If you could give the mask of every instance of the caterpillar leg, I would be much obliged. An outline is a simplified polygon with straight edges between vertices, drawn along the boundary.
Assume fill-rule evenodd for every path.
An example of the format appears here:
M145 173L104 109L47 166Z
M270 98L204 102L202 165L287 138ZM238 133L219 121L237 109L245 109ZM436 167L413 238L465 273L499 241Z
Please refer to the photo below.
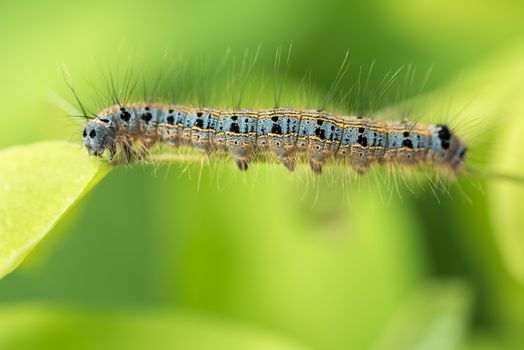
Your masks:
M327 144L319 140L311 139L309 145L308 144L309 163L312 170L315 174L320 174L322 171L322 166L326 160L331 157L334 153L334 146L337 145L333 143Z
M289 155L291 156L288 156L280 158L280 161L288 170L293 171L295 170L296 166L296 159L293 155Z
M311 158L309 161L310 167L314 174L321 174L323 161L319 161L318 159Z
M351 166L359 175L363 175L367 173L370 167L373 158L367 149L361 147L357 146L351 146L350 151L349 157L350 157Z
M226 146L233 156L237 165L240 170L244 171L248 169L248 165L254 153L255 141L255 137L253 136L246 137L242 136L234 136L226 138Z
M113 162L113 160L117 152L116 146L115 144L111 144L108 149L109 151L109 155L108 160L111 162Z
M249 161L245 158L235 158L235 162L239 170L246 171L248 168Z
M109 160L113 166L117 166L126 165L130 163L132 159L132 151L130 146L126 143L122 143L118 148L120 149L117 152L117 147L113 148L115 149L110 150L110 156Z
M269 141L268 146L269 151L277 157L278 161L291 171L294 171L295 169L296 162L294 154L296 150L295 145L295 135L291 135L287 136L283 136L277 139Z

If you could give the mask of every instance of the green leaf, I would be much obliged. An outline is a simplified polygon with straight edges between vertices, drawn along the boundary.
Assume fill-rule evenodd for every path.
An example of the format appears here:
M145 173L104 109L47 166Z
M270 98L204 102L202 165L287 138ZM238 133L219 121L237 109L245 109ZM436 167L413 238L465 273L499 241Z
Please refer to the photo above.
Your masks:
M290 339L265 331L201 314L177 311L176 313L130 311L113 313L106 310L90 311L71 309L34 304L5 307L0 310L0 348L5 349L126 349L130 350L151 349L256 349L292 350L305 349L305 347Z
M102 161L87 156L85 151L77 145L61 142L43 142L29 145L14 147L0 151L0 278L13 270L22 262L24 258L43 238L53 227L59 218L92 186L97 182L109 171L110 167Z

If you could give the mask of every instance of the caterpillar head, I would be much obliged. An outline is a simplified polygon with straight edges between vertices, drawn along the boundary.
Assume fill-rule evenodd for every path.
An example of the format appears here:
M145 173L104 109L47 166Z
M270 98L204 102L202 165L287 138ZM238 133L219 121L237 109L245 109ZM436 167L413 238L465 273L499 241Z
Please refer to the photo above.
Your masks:
M432 150L435 161L450 168L454 173L458 173L463 169L467 151L467 146L461 138L460 138L445 125L437 125L433 127L432 138L433 139L432 146Z
M87 124L83 131L83 143L89 153L89 154L101 157L107 149L110 153L110 159L115 154L116 146L116 133L115 128L108 119L97 117Z

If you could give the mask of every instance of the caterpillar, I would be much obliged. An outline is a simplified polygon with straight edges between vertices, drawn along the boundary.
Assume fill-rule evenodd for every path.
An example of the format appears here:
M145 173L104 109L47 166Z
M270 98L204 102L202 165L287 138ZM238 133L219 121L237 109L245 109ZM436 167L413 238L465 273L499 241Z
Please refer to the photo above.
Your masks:
M447 170L453 175L462 171L466 157L467 145L448 126L439 124L422 124L406 121L383 122L357 116L344 116L316 110L306 110L287 108L223 110L190 106L140 102L111 105L91 118L82 132L83 144L91 155L102 157L108 153L108 160L117 165L145 159L153 146L159 143L174 146L190 146L205 154L221 151L229 152L240 170L247 170L250 162L262 155L272 155L289 170L294 170L298 161L307 161L314 173L320 174L324 163L331 159L347 161L358 174L364 174L372 167L382 163L395 163L403 165L429 164Z

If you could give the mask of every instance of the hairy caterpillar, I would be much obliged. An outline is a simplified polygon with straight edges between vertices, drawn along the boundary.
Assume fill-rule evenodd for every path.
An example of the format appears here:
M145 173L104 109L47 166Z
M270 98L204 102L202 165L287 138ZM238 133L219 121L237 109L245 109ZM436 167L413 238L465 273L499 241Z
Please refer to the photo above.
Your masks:
M374 165L382 163L396 163L404 165L429 164L448 170L455 175L463 169L467 148L464 142L445 125L427 125L404 121L396 122L381 122L359 117L337 115L321 111L275 108L263 110L227 110L138 102L127 104L117 104L105 109L89 121L83 131L83 143L91 155L102 156L107 153L114 164L124 164L145 158L153 145L163 143L174 146L189 145L206 154L216 151L227 151L232 155L239 169L246 170L250 161L261 155L270 154L289 169L294 170L297 160L307 160L314 173L321 173L323 164L330 159L348 161L358 174L364 174Z

